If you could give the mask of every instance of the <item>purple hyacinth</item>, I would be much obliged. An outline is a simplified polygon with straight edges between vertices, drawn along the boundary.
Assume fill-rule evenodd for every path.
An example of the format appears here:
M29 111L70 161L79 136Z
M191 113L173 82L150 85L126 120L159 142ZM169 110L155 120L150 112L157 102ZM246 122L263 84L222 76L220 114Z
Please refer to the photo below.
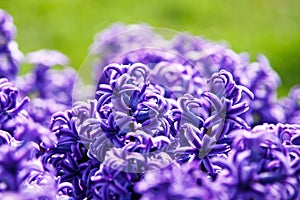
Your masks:
M299 199L299 194L297 188L299 183L296 176L295 176L292 162L286 147L282 145L282 143L277 136L275 127L273 130L273 126L264 125L255 127L252 131L240 130L231 133L235 138L232 145L233 149L230 152L227 160L223 159L215 159L213 163L224 169L219 173L216 181L224 185L228 194L230 195L230 199Z
M14 87L13 87L11 83L7 81L7 79L2 78L0 81L0 113L0 129L7 132L17 140L26 142L30 141L34 141L43 148L48 148L54 145L56 138L51 135L49 130L43 127L39 124L35 123L25 110L25 106L29 103L29 98L25 97L20 103L19 100L19 91Z
M51 120L51 116L55 113L64 110L68 109L68 106L58 103L53 99L45 99L39 98L35 98L28 104L27 109L27 111L28 113L34 121L46 127L49 127Z
M139 129L143 130L149 134L155 136L163 135L168 137L172 134L168 124L172 117L168 110L173 108L173 100L171 99L164 98L165 90L158 85L149 83L149 70L147 66L142 64L137 63L130 66L113 64L106 67L103 74L98 88L97 95L98 102L97 109L102 119L102 129L111 132L117 131L119 133L113 137L121 137L128 132Z
M13 23L13 20L10 15L3 10L0 9L0 78L7 78L10 80L14 80L18 72L20 63L21 63L23 55L22 54L19 50L17 44L14 40L16 29Z
M139 62L147 65L152 69L157 65L161 66L167 64L159 64L162 62L168 62L180 69L180 65L189 65L192 69L192 74L187 74L191 81L187 82L181 82L182 85L174 85L171 89L175 91L175 95L181 96L186 92L198 96L203 90L204 84L203 80L210 77L214 73L223 69L232 73L233 77L237 84L243 85L248 88L253 92L255 97L253 101L249 102L251 105L250 111L241 117L251 126L265 122L276 123L283 120L282 109L276 103L276 91L280 83L280 79L278 75L270 66L267 59L261 55L257 57L257 62L250 63L248 56L246 53L238 54L223 44L216 43L186 34L177 34L169 41L160 37L153 30L145 28L150 32L143 33L143 28L140 29L128 26L115 25L106 31L99 33L98 38L94 44L95 53L100 61L97 65L100 70L95 74L100 74L106 65L112 62L120 64L131 64ZM161 80L172 80L174 74L180 72L185 76L185 72L178 70L174 69L169 71L164 77L154 77L160 85ZM195 90L201 90L196 92L192 91L195 79ZM166 66L159 70L169 70ZM136 37L130 37L135 34L139 35ZM163 87L169 87L168 84ZM178 88L181 89L178 94ZM188 88L183 91L182 88ZM156 36L150 37L151 34ZM192 84L188 87L188 83ZM166 84L166 81L161 84Z
M4 144L0 146L0 172L1 176L0 181L1 185L0 194L0 199L9 199L13 198L22 199L56 199L57 190L57 186L56 181L51 171L45 171L45 170L41 162L33 157L35 149L36 148L29 143L26 145L18 148L16 147Z
M210 175L215 176L216 174L217 168L211 163L210 158L218 155L226 154L229 150L231 142L227 135L231 131L235 129L249 129L248 124L239 116L249 109L247 102L244 100L246 96L253 98L253 94L246 88L240 85L236 85L230 73L224 70L223 70L218 73L213 74L209 80L209 92L205 92L202 94L202 98L195 98L190 95L186 95L178 99L179 108L176 112L181 115L178 137L180 138L180 147L176 150L179 161L184 162L188 160L192 161L197 160Z
M223 188L216 183L211 182L208 178L206 174L199 170L197 164L193 163L190 163L180 166L176 164L170 166L162 170L158 171L153 171L146 173L144 179L139 182L135 187L138 192L142 195L141 200L159 199L164 200L172 199L177 200L183 199L186 200L198 200L211 199L215 200L220 199L226 199L226 195Z
M71 68L67 67L69 61L67 57L63 54L57 51L47 50L38 50L40 51L33 52L27 55L26 59L28 63L34 66L31 77L34 80L31 84L31 90L26 92L32 93L36 93L36 96L42 98L53 98L56 102L61 103L68 105L71 105L72 99L72 91L73 87L76 77L76 72ZM52 69L56 67L60 67L60 69ZM22 91L22 88L19 89Z
M13 133L13 129L9 129L6 125L8 121L14 118L19 115L27 115L23 111L25 105L29 102L29 98L25 97L21 102L19 102L18 95L19 91L14 87L12 85L7 79L3 78L1 79L0 80L0 127L2 130L6 130L10 132L11 134Z
M101 165L99 169L92 178L93 183L94 193L94 198L97 199L139 199L141 195L134 188L137 183L143 178L143 174L147 171L159 170L168 166L173 162L171 157L167 154L163 152L154 154L150 157L145 156L145 154L141 154L137 152L132 152L127 149L127 146L122 148L113 148L107 152L106 157L104 161Z
M96 75L95 80L98 81L98 75L102 73L105 66L111 63L115 62L116 59L120 59L126 62L142 62L138 57L139 61L135 60L140 54L145 60L154 61L152 58L158 59L154 57L148 54L141 54L138 49L153 48L160 48L165 46L166 41L158 34L154 32L152 27L144 24L127 25L121 24L115 24L110 27L97 35L94 43L91 47L92 53L98 57L94 64L94 70ZM137 49L138 53L132 53L131 56L126 56L126 54L132 51L136 51ZM164 58L161 55L160 58Z
M13 22L13 20L11 16L3 10L0 10L0 28L1 26L0 32L1 36L0 45L2 47L6 45L8 43L14 39L16 32L16 28Z
M276 123L283 119L282 110L276 103L277 89L280 83L280 79L278 75L271 67L266 57L262 55L257 56L257 62L250 63L247 54L237 54L225 45L219 44L204 40L201 38L192 36L185 34L177 34L172 41L173 46L172 48L180 53L187 61L193 65L196 70L200 73L202 77L208 77L212 74L223 69L232 73L234 80L239 84L248 88L253 92L255 97L253 101L250 102L250 112L243 117L250 125L261 124L265 122Z
M60 178L59 183L63 185L67 184L69 186L65 188L65 194L66 194L77 199L83 199L86 197L91 198L92 193L91 182L90 178L95 172L99 167L99 161L88 157L86 148L80 139L76 129L75 123L75 119L71 111L63 112L59 112L53 115L53 119L51 124L51 128L52 132L56 135L58 141L56 145L45 152L46 153L42 156L43 164L51 164L55 169L55 175Z
M77 74L74 69L68 66L69 59L63 54L57 51L49 50L40 50L35 52L29 53L26 57L26 62L33 65L33 69L29 72L16 80L16 84L19 89L22 96L32 96L34 97L27 109L30 115L31 115L35 122L39 123L47 127L50 125L51 115L62 110L70 109L73 99L73 88L77 80Z
M300 105L299 101L300 97L300 89L297 85L290 90L288 97L281 99L278 103L278 107L279 105L282 110L282 113L284 113L284 120L281 120L281 122L284 122L294 124L299 124L300 122Z

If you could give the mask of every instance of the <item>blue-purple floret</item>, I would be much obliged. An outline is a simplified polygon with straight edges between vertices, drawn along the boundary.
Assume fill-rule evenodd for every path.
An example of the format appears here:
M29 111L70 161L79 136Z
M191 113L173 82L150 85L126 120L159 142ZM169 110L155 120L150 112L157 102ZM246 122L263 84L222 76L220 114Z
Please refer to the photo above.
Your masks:
M76 102L78 95L86 95L76 71L68 65L69 61L65 54L52 50L39 50L28 54L23 58L14 39L16 31L11 17L4 11L0 9L0 199L55 199L144 200L161 199L188 200L285 199L295 200L300 198L299 190L300 180L300 87L293 87L287 97L278 100L276 92L280 82L280 78L270 65L266 57L260 54L255 62L250 62L247 53L237 54L225 44L216 43L186 34L175 34L170 41L154 31L159 30L146 25L129 25L117 24L98 34L92 47L92 55L97 57L93 66L96 91L90 99ZM32 69L22 76L18 74L21 62L31 65Z

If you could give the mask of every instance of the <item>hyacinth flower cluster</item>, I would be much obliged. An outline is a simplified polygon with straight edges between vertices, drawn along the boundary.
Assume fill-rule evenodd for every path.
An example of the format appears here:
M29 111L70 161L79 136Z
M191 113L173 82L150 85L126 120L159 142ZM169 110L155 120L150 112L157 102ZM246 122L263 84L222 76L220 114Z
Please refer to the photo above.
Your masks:
M299 199L300 173L300 160L299 89L296 85L291 90L287 98L277 99L276 91L281 79L270 66L267 58L261 55L257 57L257 61L251 63L246 53L238 54L223 44L215 43L192 35L172 32L173 38L167 39L157 32L165 32L145 25L130 25L116 24L98 34L91 48L96 59L92 67L95 91L91 97L85 98L85 93L88 87L83 86L79 74L69 66L69 60L64 54L53 50L39 50L22 56L14 40L16 30L9 15L1 9L0 16L1 50L0 55L5 55L6 60L0 60L0 158L0 199L77 199L122 200L137 199L148 200L157 199L166 200L170 199L199 200L209 199L224 200L247 199ZM24 66L32 66L25 74L20 74L19 69ZM82 101L76 101L80 93Z

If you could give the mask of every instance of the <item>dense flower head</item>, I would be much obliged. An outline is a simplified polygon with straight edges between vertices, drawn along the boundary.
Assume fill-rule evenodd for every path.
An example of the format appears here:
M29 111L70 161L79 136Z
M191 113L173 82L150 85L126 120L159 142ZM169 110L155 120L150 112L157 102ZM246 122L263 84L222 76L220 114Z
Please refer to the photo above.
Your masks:
M296 161L299 162L299 157L293 158L294 152L290 152L288 148L283 144L287 140L291 140L286 135L298 132L300 127L280 124L276 125L266 125L257 126L251 131L243 130L239 130L231 133L235 138L232 145L233 149L229 152L228 159L215 159L214 163L222 168L222 171L220 172L216 181L220 182L227 188L227 192L230 196L230 199L298 199L299 197L298 189L299 181L295 173L294 165Z
M94 168L98 169L99 161L91 159L87 156L87 150L81 141L75 128L75 122L71 111L63 112L59 112L54 115L51 125L51 129L56 136L58 141L55 147L49 149L43 156L43 164L52 164L55 168L56 176L60 177L60 184L71 184L65 188L67 194L74 197L79 198L83 198L90 195L91 191L88 191L92 188L88 188L90 173L93 174Z
M196 199L194 200L214 199L214 200L226 198L226 193L224 193L224 189L216 183L213 182L208 179L206 174L199 170L196 163L189 163L181 166L174 164L167 167L162 170L158 171L153 171L146 173L144 179L136 185L136 190L141 193L142 197L140 198L143 200L157 199L166 200L171 199L178 200L182 199L185 200L189 200Z
M99 34L93 45L93 54L98 56L98 60L96 65L98 69L98 74L103 71L105 65L109 63L115 63L127 65L139 62L147 65L152 69L162 62L174 63L173 71L169 70L172 75L167 74L164 78L176 78L173 75L176 70L182 68L178 65L191 66L193 75L188 75L193 81L196 76L197 80L196 88L200 90L204 87L203 80L209 78L212 74L221 70L225 70L232 73L234 80L238 83L248 88L254 93L255 97L253 101L249 102L251 105L250 111L242 117L252 126L265 122L276 123L283 120L282 110L276 103L277 89L280 84L280 79L278 75L270 66L268 61L265 56L259 55L256 62L250 62L247 53L238 54L232 50L225 44L216 43L194 36L187 34L178 33L170 40L165 39L148 26L142 25L129 26L117 24L104 31ZM138 37L130 37L133 35L138 35ZM162 70L168 70L165 66ZM183 88L186 83L182 83ZM164 80L162 78L156 80Z

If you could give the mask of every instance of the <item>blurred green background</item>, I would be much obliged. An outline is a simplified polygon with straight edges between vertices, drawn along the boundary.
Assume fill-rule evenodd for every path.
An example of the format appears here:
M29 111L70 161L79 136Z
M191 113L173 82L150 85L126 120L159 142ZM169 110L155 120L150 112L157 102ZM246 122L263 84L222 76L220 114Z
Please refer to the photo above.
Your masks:
M72 67L79 68L88 53L88 47L92 43L95 34L115 22L134 23L144 22L156 27L170 28L179 31L184 31L217 41L226 41L232 49L238 52L249 52L253 61L258 53L263 53L269 58L271 65L280 75L283 83L279 90L280 95L286 95L291 86L300 82L300 0L232 0L228 1L222 0L192 0L180 1L170 0L158 1L122 0L118 1L112 0L0 0L0 7L8 11L13 17L18 30L17 41L21 50L25 53L43 48L60 50L70 58Z

